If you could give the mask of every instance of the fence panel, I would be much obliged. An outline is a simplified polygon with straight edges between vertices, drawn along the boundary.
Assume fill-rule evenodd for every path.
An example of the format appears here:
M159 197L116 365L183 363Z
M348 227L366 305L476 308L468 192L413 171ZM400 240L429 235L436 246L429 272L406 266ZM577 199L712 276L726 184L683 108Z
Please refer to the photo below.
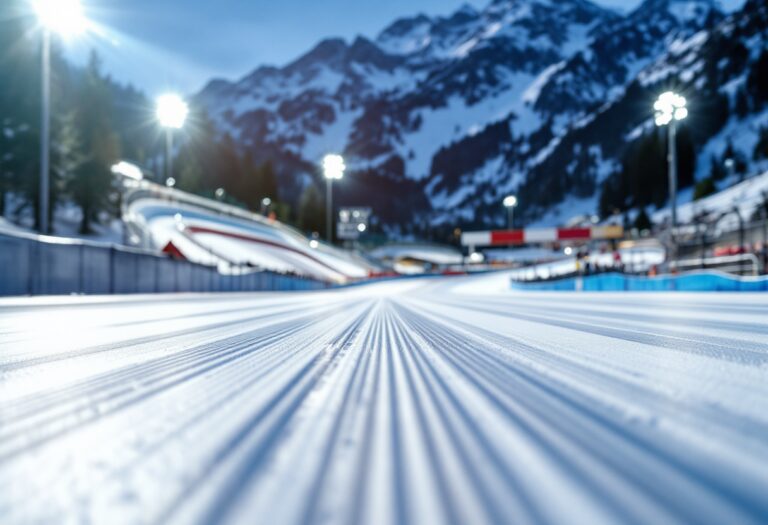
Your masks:
M27 239L7 236L0 236L0 295L22 295L31 293L32 270L31 265L33 258L32 251L34 247L33 242Z
M170 259L158 258L156 269L157 281L157 291L161 293L166 293L175 292L177 288L175 271L176 263Z
M32 282L32 294L55 295L80 293L81 287L81 282L83 278L80 261L81 254L78 246L69 244L37 243L33 250L34 256L32 267L36 274Z
M0 296L19 295L48 295L81 293L92 294L117 294L187 292L262 291L297 291L325 289L326 283L264 271L245 270L237 275L223 275L215 268L182 261L177 261L135 249L62 239L51 241L32 235L2 233L0 237Z
M95 247L87 245L82 245L79 247L81 256L80 259L82 278L79 292L87 294L108 294L111 290L110 274L111 268L111 255L109 251L101 247Z
M156 268L158 261L158 259L154 257L149 257L137 254L139 256L135 259L136 269L136 292L145 294L154 293L157 291L157 275Z

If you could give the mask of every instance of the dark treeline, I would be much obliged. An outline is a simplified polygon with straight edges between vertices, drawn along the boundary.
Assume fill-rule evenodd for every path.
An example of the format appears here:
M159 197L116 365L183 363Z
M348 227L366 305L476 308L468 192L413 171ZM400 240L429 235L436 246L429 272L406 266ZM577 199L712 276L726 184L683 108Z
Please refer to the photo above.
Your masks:
M214 198L248 210L268 213L285 223L293 224L304 232L325 235L325 199L319 179L307 180L300 194L288 195L285 187L280 185L280 179L283 174L268 158L259 159L249 150L244 148L229 134L221 134L207 115L198 108L193 107L182 137L182 143L176 152L174 176L180 189L207 197ZM215 194L219 189L224 190L220 197ZM264 198L269 199L269 206L264 205Z
M291 219L291 209L287 204L281 201L276 170L270 161L260 162L248 151L243 152L232 136L218 134L214 125L205 113L193 107L188 122L181 134L181 144L175 152L174 175L179 189L211 198L217 198L225 202L256 212L273 212L279 219L287 221ZM270 205L266 208L263 203L264 198L269 198ZM224 190L222 197L215 197L218 189ZM157 172L163 174L162 163Z
M731 119L746 121L752 115L762 112L768 105L768 50L762 48L754 61L750 61L751 52L739 37L719 37L719 44L713 41L703 54L707 84L696 92L691 116L682 123L678 137L678 165L679 185L681 189L694 185L693 199L703 198L717 191L719 182L729 177L743 179L749 171L752 162L768 159L768 127L759 127L757 143L751 151L744 148L744 144L726 143L720 153L704 159L705 164L697 168L695 158L705 144L717 136ZM658 208L664 205L669 198L666 161L667 151L666 129L655 129L635 140L624 149L620 169L604 181L600 189L600 214L604 216L634 209L643 214L646 207ZM731 97L721 93L721 86L735 79L741 81ZM758 2L748 2L744 11L757 11ZM753 24L765 24L755 12L749 19ZM696 181L694 176L697 171L705 174Z
M119 188L110 168L120 159L142 166L146 177L164 183L164 135L154 119L154 102L133 87L120 85L104 73L98 56L93 53L86 67L75 67L68 63L54 37L51 53L52 84L50 201L51 220L58 206L71 202L82 210L80 232L91 233L94 224L119 215ZM15 220L32 216L38 228L41 101L41 35L27 0L4 0L0 5L0 215ZM176 136L174 175L179 188L212 198L220 187L225 191L222 200L255 211L266 211L261 201L267 196L272 202L268 209L284 221L295 219L307 230L316 229L323 221L315 210L323 204L319 192L309 196L310 212L292 215L290 207L280 200L276 170L270 162L256 160L250 153L244 153L230 136L218 134L208 117L193 108L188 124Z
M630 145L623 157L621 170L604 184L600 198L600 212L604 217L616 211L622 211L633 208L643 209L647 206L660 208L667 202L669 195L667 164L668 145L666 128L659 128ZM687 126L679 128L677 146L678 182L680 189L688 187L693 183L696 163L696 154Z
M106 215L115 215L118 200L110 168L119 158L131 158L144 163L156 152L156 138L151 134L152 127L146 112L147 102L145 97L135 89L119 85L104 74L98 58L94 53L84 68L74 68L65 61L54 38L51 53L51 131L50 212L52 217L57 206L64 202L72 202L82 209L80 231L90 233L92 223ZM41 43L40 32L26 2L19 0L5 0L0 8L0 195L0 214L13 218L33 216L38 227L41 103Z

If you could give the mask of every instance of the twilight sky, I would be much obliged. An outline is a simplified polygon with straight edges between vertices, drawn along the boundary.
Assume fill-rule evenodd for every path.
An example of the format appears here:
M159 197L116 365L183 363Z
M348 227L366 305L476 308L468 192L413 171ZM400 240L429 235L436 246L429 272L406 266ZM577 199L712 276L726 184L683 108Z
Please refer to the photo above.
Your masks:
M66 44L70 55L77 62L84 62L90 48L96 47L104 60L106 69L120 81L129 82L153 96L168 90L190 93L198 90L212 77L237 79L261 64L282 65L308 50L321 39L332 36L339 36L350 39L359 34L372 37L397 18L422 12L432 15L448 15L465 2L482 8L490 0L149 0L82 0L87 16L96 23L96 32ZM599 3L621 10L631 10L640 0L594 0ZM728 8L741 4L744 0L724 0Z

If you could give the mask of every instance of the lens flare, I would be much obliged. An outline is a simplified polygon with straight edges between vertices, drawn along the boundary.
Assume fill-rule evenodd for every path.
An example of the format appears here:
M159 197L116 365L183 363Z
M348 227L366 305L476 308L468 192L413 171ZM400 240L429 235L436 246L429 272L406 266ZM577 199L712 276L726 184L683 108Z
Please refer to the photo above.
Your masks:
M49 30L66 37L75 35L84 32L87 27L87 21L83 14L79 0L33 0L33 7L41 24Z
M179 95L172 94L161 95L157 100L157 104L156 115L158 120L163 127L178 129L182 128L185 122L189 112L188 106Z

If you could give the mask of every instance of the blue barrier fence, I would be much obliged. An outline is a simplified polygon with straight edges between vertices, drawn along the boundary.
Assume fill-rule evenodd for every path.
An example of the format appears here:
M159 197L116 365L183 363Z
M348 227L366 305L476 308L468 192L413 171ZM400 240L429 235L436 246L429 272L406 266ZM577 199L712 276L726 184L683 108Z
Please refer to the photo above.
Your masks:
M215 268L184 261L178 261L146 251L117 246L29 235L1 233L0 238L0 296L83 294L120 294L186 292L279 291L303 291L330 288L328 283L270 272L245 269L241 275L222 274Z
M512 288L520 290L563 291L691 291L709 291L734 292L748 291L753 292L768 291L768 277L738 277L718 272L711 272L701 271L672 276L645 277L629 276L613 273L532 283L512 282Z

